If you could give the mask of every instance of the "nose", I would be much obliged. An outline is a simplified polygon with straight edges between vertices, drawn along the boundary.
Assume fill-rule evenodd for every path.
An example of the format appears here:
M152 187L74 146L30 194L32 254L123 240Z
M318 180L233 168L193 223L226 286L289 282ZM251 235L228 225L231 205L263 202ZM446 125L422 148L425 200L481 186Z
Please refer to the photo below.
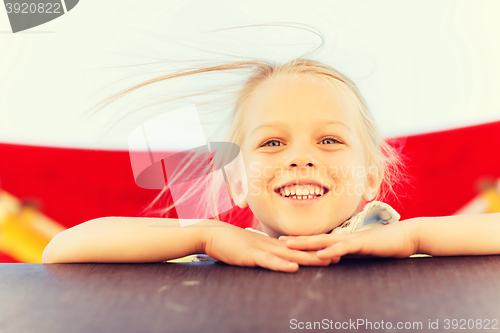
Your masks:
M319 165L316 160L312 154L313 147L304 142L298 142L291 147L288 153L288 157L284 164L290 169L295 168L299 170L308 167L314 167Z
M302 158L296 158L293 162L289 164L289 172L291 172L292 173L294 177L300 177L298 178L307 177L314 177L315 170L314 165L311 161L310 159L306 160Z
M291 153L289 163L286 163L291 167L296 167L300 168L310 166L308 167L312 167L316 165L317 163L308 151L308 149L303 149L299 150L295 150L295 151Z
M295 163L291 163L290 166L293 167L302 166L302 163L297 164ZM310 167L314 166L312 162L309 162L304 165L306 166L312 166Z

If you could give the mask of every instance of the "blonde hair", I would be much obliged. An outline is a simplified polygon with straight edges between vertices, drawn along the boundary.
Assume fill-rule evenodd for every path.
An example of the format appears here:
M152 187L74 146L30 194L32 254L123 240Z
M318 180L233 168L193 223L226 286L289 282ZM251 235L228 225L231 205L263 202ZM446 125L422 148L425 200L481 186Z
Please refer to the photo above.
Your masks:
M109 97L99 104L104 104L101 108L123 96L150 84L174 78L208 72L226 71L244 69L249 69L253 72L238 92L235 104L231 111L230 126L224 141L241 145L245 134L245 120L248 115L248 107L255 90L267 80L276 80L284 76L295 75L305 76L328 85L332 87L332 91L343 96L351 109L356 110L358 115L357 119L358 133L364 145L367 164L375 168L380 185L379 190L374 200L383 200L391 194L397 199L395 186L403 178L404 170L403 157L398 149L390 144L380 136L376 125L358 88L350 79L334 68L315 60L304 58L297 58L280 65L268 60L255 60L231 62L212 66L204 66L157 77L134 86ZM199 208L204 209L206 213L219 220L217 204L220 199L220 187L211 186L208 190L212 201L199 201ZM151 207L166 195L170 185L167 184L145 210L151 211ZM155 211L167 217L175 206L173 202L165 208ZM185 163L182 171L190 169L194 162L199 156L192 155ZM214 176L214 184L224 184L221 180ZM201 187L207 184L197 184Z

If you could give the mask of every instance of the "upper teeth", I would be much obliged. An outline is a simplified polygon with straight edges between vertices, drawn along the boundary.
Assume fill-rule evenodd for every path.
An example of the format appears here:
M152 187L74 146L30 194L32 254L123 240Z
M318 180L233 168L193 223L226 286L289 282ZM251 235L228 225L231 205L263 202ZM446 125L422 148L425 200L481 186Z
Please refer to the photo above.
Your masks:
M285 196L302 196L319 195L323 195L324 193L324 189L323 187L311 184L306 184L308 185L290 185L280 188L279 193L280 191L280 195Z

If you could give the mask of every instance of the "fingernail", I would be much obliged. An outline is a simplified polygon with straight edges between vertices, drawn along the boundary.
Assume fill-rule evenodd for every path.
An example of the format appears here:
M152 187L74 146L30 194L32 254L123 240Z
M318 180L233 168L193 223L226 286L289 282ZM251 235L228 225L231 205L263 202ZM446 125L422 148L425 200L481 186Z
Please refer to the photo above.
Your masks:
M327 252L323 250L319 250L321 251L317 251L317 255L325 254Z
M296 240L292 239L293 240L289 240L288 239L287 244L292 244L296 242Z

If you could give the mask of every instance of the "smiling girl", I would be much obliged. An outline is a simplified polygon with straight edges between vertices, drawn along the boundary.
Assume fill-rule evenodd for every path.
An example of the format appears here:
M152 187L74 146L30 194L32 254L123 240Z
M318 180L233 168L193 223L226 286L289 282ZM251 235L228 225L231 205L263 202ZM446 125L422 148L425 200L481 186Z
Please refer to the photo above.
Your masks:
M241 148L249 189L245 199L238 204L241 208L249 206L255 218L255 230L245 230L217 219L209 219L182 228L177 219L157 218L104 217L88 221L66 230L55 236L43 252L43 263L98 262L150 262L165 261L201 252L229 264L243 266L259 266L278 271L295 272L300 265L327 265L338 262L346 254L398 257L402 258L418 253L433 255L483 255L500 253L500 214L465 216L415 218L398 222L400 216L391 207L379 201L398 179L402 165L398 153L379 136L373 119L355 84L340 72L320 62L299 57L282 65L263 61L250 61L203 68L160 77L123 92L121 96L145 85L175 77L205 72L246 68L254 71L241 90L232 113L231 125L225 141L235 143Z

